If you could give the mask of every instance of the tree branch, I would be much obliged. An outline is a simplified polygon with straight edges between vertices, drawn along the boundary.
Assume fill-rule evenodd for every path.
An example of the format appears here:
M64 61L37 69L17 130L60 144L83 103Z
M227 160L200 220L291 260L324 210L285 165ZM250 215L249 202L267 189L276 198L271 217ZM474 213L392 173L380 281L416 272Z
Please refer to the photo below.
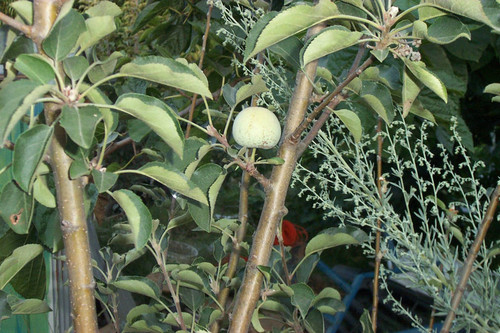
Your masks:
M1 21L7 25L23 33L28 37L31 38L32 28L32 27L21 22L16 20L13 18L1 12L0 13L0 21Z
M447 316L440 332L443 333L448 333L452 325L456 315L456 311L460 304L463 294L466 289L468 280L472 270L475 260L486 235L488 229L493 219L498 203L500 196L500 184L498 184L491 197L491 200L485 216L479 227L475 240L469 251L466 261L462 269L462 274L454 294L451 301L451 308Z

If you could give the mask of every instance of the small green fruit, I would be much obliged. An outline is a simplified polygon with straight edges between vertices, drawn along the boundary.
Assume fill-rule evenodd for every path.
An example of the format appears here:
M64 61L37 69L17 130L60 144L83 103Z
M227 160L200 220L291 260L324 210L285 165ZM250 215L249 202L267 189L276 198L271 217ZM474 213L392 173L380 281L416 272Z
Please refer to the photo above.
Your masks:
M236 142L240 145L249 148L254 148L269 149L277 145L281 136L281 129L279 121L272 111L262 107L250 107L241 111L234 120L232 131L233 136Z

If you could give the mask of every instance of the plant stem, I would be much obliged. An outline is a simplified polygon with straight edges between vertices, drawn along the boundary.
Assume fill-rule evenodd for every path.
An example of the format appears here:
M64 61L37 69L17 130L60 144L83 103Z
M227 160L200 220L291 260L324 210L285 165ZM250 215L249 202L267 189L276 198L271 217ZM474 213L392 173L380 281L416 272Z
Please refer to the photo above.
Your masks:
M178 316L176 319L177 323L180 325L181 329L185 331L187 330L182 313L179 296L176 292L172 284L169 273L166 269L165 265L166 261L166 256L160 247L160 244L155 241L152 244L153 253L158 265L159 265L168 289L174 302Z
M201 70L203 66L204 57L206 52L206 46L208 38L210 28L210 24L213 7L213 3L210 3L207 14L207 18L205 32L203 37L201 53L198 66ZM191 123L193 119L194 110L197 104L197 100L198 94L193 94L191 105L189 111L188 122L185 134L185 138L189 138L191 127Z
M97 329L97 320L95 306L94 291L95 283L93 279L86 221L86 215L84 210L83 187L80 179L70 180L69 175L69 170L72 160L64 151L66 134L60 126L56 125L49 152L56 187L58 208L61 220L61 228L65 248L70 285L73 325L76 333L95 333Z
M75 179L69 179L69 169L73 161L66 153L64 149L66 144L66 134L63 128L56 124L60 111L60 104L46 103L45 110L47 125L54 125L54 134L49 149L50 161L53 173L57 196L57 205L61 221L61 229L66 253L70 287L73 326L75 333L94 333L98 331L94 296L95 282L93 278L90 250L84 205L84 187L81 178ZM56 18L58 11L66 0L34 0L33 4L34 16L34 24L32 28L32 38L38 46L41 53L41 43L51 28Z
M229 278L229 280L233 278L236 272L237 266L240 256L241 249L240 245L243 241L246 234L248 219L248 190L251 177L249 173L243 170L240 187L239 209L238 217L241 224L237 232L237 237L236 241L233 245L232 251L229 258L228 267L226 271L225 276ZM230 289L228 286L220 291L218 298L219 304L225 309ZM215 333L219 332L221 320L215 321L210 332ZM224 318L226 313L222 314Z
M452 325L456 315L456 311L459 306L463 295L476 258L485 237L488 229L493 219L498 203L500 195L500 182L491 196L491 200L484 218L479 227L475 240L470 249L465 263L462 269L462 273L458 284L451 301L451 308L448 313L440 333L448 333Z
M376 245L375 243L375 267L374 271L373 292L373 300L371 318L372 322L372 326L373 332L376 332L377 326L378 299L379 287L379 275L380 267L382 256L380 249L381 237L381 219L377 217ZM383 147L382 126L382 118L378 116L377 133L377 144L378 148L377 155L377 186L379 197L380 202L382 203L383 192L382 189L382 155Z
M258 226L254 236L251 252L247 264L243 281L237 296L236 305L228 332L247 332L250 326L251 318L259 298L264 275L258 269L258 265L267 265L270 257L272 247L278 224L286 213L284 205L292 173L295 168L297 158L296 149L297 144L289 140L284 140L280 147L278 156L285 161L282 165L274 167L271 176L270 190L266 192L265 201ZM290 102L290 106L284 130L284 137L289 136L302 121L306 112L313 87L311 81L307 78L314 78L318 62L312 62L305 67L304 71L297 74L295 90ZM325 25L318 25L308 30L309 37L322 29Z
M31 35L31 26L26 25L21 22L16 20L9 16L1 12L0 13L0 21L1 21L13 28L25 34L26 36L30 37Z

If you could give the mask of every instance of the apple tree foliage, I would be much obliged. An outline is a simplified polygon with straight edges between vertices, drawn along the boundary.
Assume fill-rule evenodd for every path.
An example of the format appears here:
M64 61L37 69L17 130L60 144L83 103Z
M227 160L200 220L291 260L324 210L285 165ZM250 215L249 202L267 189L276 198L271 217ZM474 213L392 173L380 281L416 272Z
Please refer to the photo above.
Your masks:
M467 90L467 61L479 60L488 45L477 32L500 32L500 4L493 0L371 0L321 0L316 2L212 1L162 1L137 2L125 1L121 7L111 1L65 1L47 35L40 41L9 27L10 22L2 19L0 54L6 73L0 87L0 146L13 151L13 162L0 171L12 177L0 190L0 290L10 283L18 296L0 291L0 320L13 315L51 311L44 301L45 288L43 248L56 253L62 249L68 227L60 209L65 201L78 200L91 224L97 222L105 265L94 270L96 296L120 330L159 332L214 330L228 325L228 315L261 332L265 330L260 319L272 315L280 324L276 328L320 333L325 330L324 317L345 309L339 292L331 287L315 291L308 283L322 252L333 247L371 242L373 231L352 226L332 227L313 233L299 256L288 247L260 242L250 231L266 228L272 240L287 209L270 198L285 198L295 163L305 151L304 160L314 164L314 158L306 149L329 117L337 117L357 143L366 135L374 135L377 119L389 126L400 115L417 126L426 120L436 124L436 138L453 149L449 127L453 120L467 150L473 148L472 136L460 114L460 100ZM278 114L285 130L279 148L256 152L237 145L231 137L231 124L236 112L253 103L266 106ZM38 1L11 2L11 14L26 26L33 26ZM118 317L116 297L119 289L143 296L125 317ZM251 202L245 215L254 218L275 210L270 219L243 230L242 215L237 210L244 200ZM253 283L259 291L247 304L251 311L241 310L246 300L237 298L232 308L223 292L256 293L245 288ZM78 182L83 189L81 197L61 195L61 179ZM71 162L66 174L58 171L54 142L58 143ZM240 200L238 183L242 170L256 181L245 191L249 197ZM289 103L293 95L308 101L302 112ZM291 170L283 183L285 190L274 193L280 173ZM187 261L175 259L175 247L181 252L196 251ZM27 129L14 140L11 134L21 122ZM286 125L301 112L302 120L294 129ZM485 92L500 95L498 84L491 84ZM258 280L244 272L254 269ZM45 112L35 113L36 105L44 107ZM300 85L310 85L304 93Z

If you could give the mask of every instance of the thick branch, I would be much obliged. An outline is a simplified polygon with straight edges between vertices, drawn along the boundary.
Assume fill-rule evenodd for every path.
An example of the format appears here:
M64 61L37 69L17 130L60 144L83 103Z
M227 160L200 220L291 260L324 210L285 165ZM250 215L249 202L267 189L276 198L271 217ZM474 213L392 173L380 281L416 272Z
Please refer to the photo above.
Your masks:
M488 229L493 219L498 203L500 196L500 184L498 184L493 194L492 195L490 203L485 216L480 226L474 242L470 249L465 263L463 267L461 276L457 287L451 301L451 309L448 314L440 332L443 333L448 333L452 325L456 315L456 311L460 304L463 294L466 289L468 280L472 270L475 260L486 235Z
M26 36L31 37L31 30L32 30L31 26L25 24L19 21L18 21L11 17L1 12L0 13L0 21L21 32L25 34Z
M274 167L271 177L271 190L266 192L266 198L257 229L255 233L250 255L247 265L244 278L236 300L236 307L233 313L229 332L248 332L252 315L260 296L263 277L258 268L259 264L267 266L278 224L286 213L284 205L292 173L296 164L296 145L289 140L284 140L279 151L279 156L285 161L282 165ZM315 78L317 63L313 62L306 66L304 72L298 72L295 90L291 100L284 130L284 137L289 136L304 118L312 91L312 82L307 78ZM320 25L312 28L308 31L308 36L319 32L324 26Z

